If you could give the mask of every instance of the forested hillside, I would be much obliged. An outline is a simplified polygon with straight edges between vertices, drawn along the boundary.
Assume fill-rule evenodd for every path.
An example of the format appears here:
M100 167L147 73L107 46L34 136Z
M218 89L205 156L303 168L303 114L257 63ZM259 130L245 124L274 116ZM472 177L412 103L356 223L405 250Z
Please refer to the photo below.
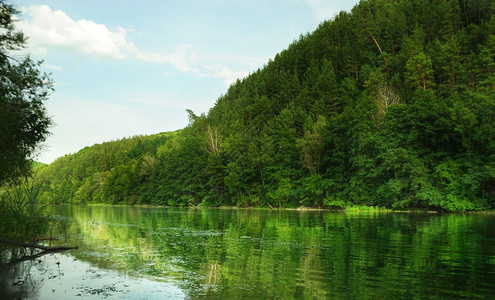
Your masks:
M155 170L155 166L157 161L156 156L167 151L167 147L172 147L171 142L178 132L169 132L148 136L138 136L86 147L75 154L67 155L58 159L49 165L34 165L35 180L44 185L40 197L43 202L58 204L65 203L107 203L116 204L120 203L133 204L139 200L138 196L146 192L143 185Z
M392 208L419 207L457 211L495 208L495 2L484 0L363 0L349 12L342 12L331 20L323 22L314 32L300 37L260 69L232 85L207 114L199 116L188 110L191 124L179 132L127 139L86 148L76 154L63 157L38 171L38 178L45 183L44 200L57 203L88 203L92 202L176 205L223 205L277 207L344 207L350 205L374 205Z

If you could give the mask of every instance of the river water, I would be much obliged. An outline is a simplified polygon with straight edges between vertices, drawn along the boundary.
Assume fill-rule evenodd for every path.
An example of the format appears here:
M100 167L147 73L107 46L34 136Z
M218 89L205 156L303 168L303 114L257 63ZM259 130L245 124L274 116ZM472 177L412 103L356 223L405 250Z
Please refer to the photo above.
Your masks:
M463 214L348 212L235 209L195 209L95 206L60 206L48 208L54 224L51 235L58 238L52 245L78 245L80 249L41 256L35 259L0 268L0 298L45 299L158 299L209 298L341 299L358 298L371 299L410 298L421 299L486 298L495 297L495 214ZM36 255L37 252L23 253L18 249L2 249L2 263L23 255Z

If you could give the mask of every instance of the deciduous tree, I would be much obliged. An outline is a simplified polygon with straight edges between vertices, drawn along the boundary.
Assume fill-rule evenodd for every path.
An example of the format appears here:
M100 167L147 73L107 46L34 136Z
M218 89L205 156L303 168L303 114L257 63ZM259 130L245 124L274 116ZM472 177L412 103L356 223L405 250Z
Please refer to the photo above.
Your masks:
M26 38L23 33L17 30L15 26L16 20L14 16L18 13L12 5L7 4L4 0L0 0L0 127L0 183L14 180L20 176L28 174L31 168L31 160L36 154L38 147L49 135L48 129L52 122L48 115L44 104L53 88L53 84L49 76L39 70L41 62L35 62L29 56L20 58L16 52L25 46Z

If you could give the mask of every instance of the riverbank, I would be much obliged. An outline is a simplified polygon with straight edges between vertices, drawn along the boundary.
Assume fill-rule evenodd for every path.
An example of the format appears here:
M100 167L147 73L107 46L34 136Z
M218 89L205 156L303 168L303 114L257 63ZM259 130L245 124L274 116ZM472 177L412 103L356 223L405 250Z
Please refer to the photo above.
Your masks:
M81 205L94 206L134 207L147 208L184 208L205 209L234 210L260 210L275 211L279 210L286 211L317 211L340 212L369 212L392 213L419 213L438 214L442 213L455 214L495 214L495 210L487 210L455 212L443 210L433 210L425 208L407 209L397 209L395 210L387 208L371 206L355 206L353 205L342 208L317 208L301 206L292 208L278 207L250 207L228 206L196 206L180 207L160 205L142 205L136 204L132 205L120 204L90 203Z

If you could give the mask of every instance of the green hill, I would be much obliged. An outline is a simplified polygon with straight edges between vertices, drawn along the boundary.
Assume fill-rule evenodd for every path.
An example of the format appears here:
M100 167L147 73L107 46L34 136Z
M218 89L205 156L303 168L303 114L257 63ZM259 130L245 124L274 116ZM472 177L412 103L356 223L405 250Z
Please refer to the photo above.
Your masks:
M232 85L207 115L197 116L189 110L190 125L179 132L131 138L86 148L75 154L63 157L39 171L38 177L45 182L44 200L51 202L87 203L91 202L178 205L201 205L341 207L351 205L374 205L393 208L419 207L457 211L495 208L495 3L491 1L417 0L399 1L363 0L349 12L342 12L333 19L322 23L313 33L301 36L262 68Z
M85 148L74 154L66 155L59 158L49 165L43 165L35 167L35 180L44 184L40 198L45 202L58 204L63 203L134 203L138 200L137 195L142 193L142 186L154 171L156 156L170 148L179 132L169 132L146 136L137 136L95 145Z

